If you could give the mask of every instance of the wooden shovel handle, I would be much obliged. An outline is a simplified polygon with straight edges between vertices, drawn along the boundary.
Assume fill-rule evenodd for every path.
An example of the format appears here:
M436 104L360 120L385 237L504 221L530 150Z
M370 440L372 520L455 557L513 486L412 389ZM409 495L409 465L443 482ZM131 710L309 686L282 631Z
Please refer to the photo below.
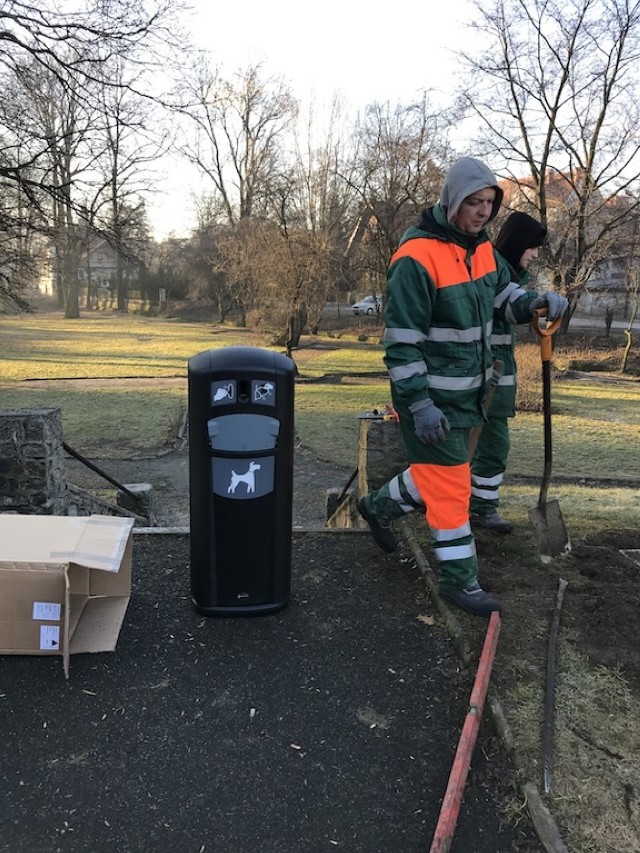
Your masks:
M559 317L545 325L544 327L540 325L540 319L547 316L547 308L535 309L531 322L532 327L536 333L540 338L541 355L542 361L550 361L552 354L551 337L558 329L562 323L562 317Z

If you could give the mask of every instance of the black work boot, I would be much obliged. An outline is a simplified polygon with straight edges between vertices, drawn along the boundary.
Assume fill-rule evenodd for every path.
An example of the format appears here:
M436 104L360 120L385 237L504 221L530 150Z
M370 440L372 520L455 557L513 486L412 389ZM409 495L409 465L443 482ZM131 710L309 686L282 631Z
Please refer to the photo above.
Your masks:
M366 522L375 541L381 549L388 553L396 551L398 547L398 542L396 536L390 528L388 524L386 525L376 517L366 505L366 496L357 502L357 507L360 514Z
M485 528L495 533L502 534L507 534L513 531L513 523L500 515L496 510L488 514L481 514L472 512L470 515L470 521L473 526Z
M442 587L439 590L441 597L466 612L481 617L489 617L492 612L496 611L500 613L502 609L501 603L496 599L484 592L477 581L463 589L453 589Z

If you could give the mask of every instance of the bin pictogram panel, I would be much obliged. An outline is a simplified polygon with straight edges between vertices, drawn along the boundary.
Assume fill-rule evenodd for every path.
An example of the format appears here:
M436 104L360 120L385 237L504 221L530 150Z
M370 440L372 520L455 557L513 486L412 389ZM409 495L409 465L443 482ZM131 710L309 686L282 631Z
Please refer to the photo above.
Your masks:
M212 406L228 405L237 402L237 385L235 380L229 379L223 379L211 383L211 402Z
M231 499L244 500L262 497L272 492L274 488L275 462L275 457L264 457L247 460L213 457L212 462L212 481L214 494Z
M252 380L251 385L251 392L252 402L257 405L268 406L276 406L276 387L274 383L270 381L260 380Z

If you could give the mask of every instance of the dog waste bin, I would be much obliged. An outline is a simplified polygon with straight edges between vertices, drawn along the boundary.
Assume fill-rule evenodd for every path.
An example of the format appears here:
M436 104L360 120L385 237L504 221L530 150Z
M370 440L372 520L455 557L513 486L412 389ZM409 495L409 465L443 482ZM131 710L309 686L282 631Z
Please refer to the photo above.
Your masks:
M206 615L248 615L275 611L287 605L290 587L293 474L293 412L295 364L289 357L256 347L229 347L195 354L188 362L191 591L195 609Z

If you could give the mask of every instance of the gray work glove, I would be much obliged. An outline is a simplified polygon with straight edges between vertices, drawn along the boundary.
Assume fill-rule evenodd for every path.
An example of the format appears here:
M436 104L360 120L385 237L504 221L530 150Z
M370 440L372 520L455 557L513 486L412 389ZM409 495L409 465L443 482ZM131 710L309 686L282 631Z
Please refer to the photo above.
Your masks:
M539 296L530 303L532 312L540 308L547 308L547 319L550 323L563 316L567 311L569 304L567 298L554 291L548 291Z
M445 441L450 430L450 426L446 417L430 398L426 398L408 406L413 416L415 433L419 440L426 444L441 442Z

